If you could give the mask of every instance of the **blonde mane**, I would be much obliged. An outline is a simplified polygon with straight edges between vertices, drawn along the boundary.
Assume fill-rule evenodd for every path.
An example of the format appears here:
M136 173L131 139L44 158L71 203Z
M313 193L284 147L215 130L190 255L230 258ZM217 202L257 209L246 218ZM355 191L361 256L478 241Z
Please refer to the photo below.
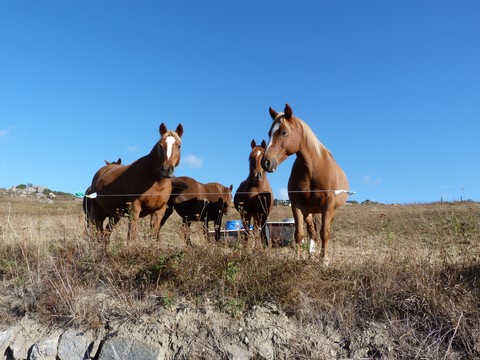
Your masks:
M302 128L303 138L305 145L317 155L320 157L322 156L322 149L327 149L319 140L315 134L309 126L302 120L297 117L291 117L297 120L301 127ZM277 118L280 123L290 130L291 128L290 122L286 118L282 112Z

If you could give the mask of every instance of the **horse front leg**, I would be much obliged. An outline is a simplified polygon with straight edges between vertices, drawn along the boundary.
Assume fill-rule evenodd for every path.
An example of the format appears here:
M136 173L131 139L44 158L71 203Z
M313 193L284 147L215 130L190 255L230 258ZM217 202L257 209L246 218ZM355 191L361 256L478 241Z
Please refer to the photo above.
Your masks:
M266 228L267 225L266 224L268 217L268 215L261 215L259 221L258 221L260 229L260 235L262 244L264 244L269 248L273 247L272 246L272 240L267 237Z
M247 212L245 216L245 219L243 223L243 231L246 242L246 243L249 247L253 249L255 246L256 241L255 236L255 229L257 229L257 226L255 222L255 218L251 212ZM252 231L252 223L254 228Z
M208 243L212 242L211 241L208 226L209 220L207 216L202 224L203 232L204 232L204 236ZM214 224L215 238L217 242L218 240L219 234L217 234L217 228L219 227L215 221L214 220Z
M316 251L316 245L319 240L315 225L315 223L312 217L317 215L307 214L309 215L305 216L305 221L307 225L307 230L309 237L309 243L306 245L309 247L309 251L310 255L314 255Z
M131 204L128 208L129 222L128 226L127 241L127 246L129 245L130 241L136 241L138 233L138 222L141 208L139 204Z
M183 225L184 236L187 247L188 246L192 247L192 244L190 235L190 231L191 221L186 218L184 218L183 221L182 225Z
M301 248L302 242L304 238L304 233L303 224L304 220L303 215L300 209L297 208L292 205L292 213L294 218L295 224L295 235L294 233L296 248L297 246L297 256L300 260L301 254Z
M328 205L322 213L322 225L320 231L320 235L322 242L321 256L324 260L324 264L328 264L329 260L328 255L328 245L330 238L331 233L330 228L334 218L334 203L330 201Z

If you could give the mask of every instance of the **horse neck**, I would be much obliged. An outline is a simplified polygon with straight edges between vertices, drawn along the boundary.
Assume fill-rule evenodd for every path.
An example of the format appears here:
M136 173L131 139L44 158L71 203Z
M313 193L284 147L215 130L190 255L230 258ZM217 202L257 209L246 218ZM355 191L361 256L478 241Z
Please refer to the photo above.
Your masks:
M157 171L160 167L163 162L163 156L159 152L157 148L158 144L155 144L150 153L144 156L137 160L134 164L142 169L144 173L148 174L156 180L158 180L161 178L157 173Z
M304 164L309 164L311 163L318 164L318 162L322 162L324 159L324 151L323 147L319 155L314 149L310 147L306 144L302 142L299 147L296 153L295 152L297 159L300 159L306 163Z

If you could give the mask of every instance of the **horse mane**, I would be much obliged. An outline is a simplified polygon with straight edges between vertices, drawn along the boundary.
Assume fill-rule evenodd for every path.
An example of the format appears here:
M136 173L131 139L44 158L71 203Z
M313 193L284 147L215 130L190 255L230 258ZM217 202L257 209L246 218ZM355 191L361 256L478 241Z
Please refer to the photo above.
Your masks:
M320 157L322 156L322 149L327 150L325 146L321 143L311 128L304 121L297 117L291 117L297 120L300 125L302 129L304 144L310 149L317 155ZM277 118L279 119L280 123L290 130L291 126L290 122L286 118L282 112Z

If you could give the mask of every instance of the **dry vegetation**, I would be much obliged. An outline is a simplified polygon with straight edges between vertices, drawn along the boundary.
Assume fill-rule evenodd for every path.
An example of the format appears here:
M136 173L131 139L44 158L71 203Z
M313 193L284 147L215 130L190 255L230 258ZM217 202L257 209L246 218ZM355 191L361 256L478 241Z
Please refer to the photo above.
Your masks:
M141 235L135 244L125 247L126 221L122 221L115 231L106 254L101 244L86 238L80 201L66 198L56 200L54 205L43 205L34 200L18 200L4 195L0 200L0 290L3 295L0 301L0 326L5 326L30 312L46 323L72 324L81 327L98 327L115 318L134 318L153 312L159 307L168 307L178 301L209 302L235 317L254 305L274 302L300 324L333 327L348 339L350 335L372 324L380 324L388 333L396 358L478 358L480 354L480 203L468 203L389 206L375 205L347 205L337 212L333 230L330 267L325 267L316 259L297 260L289 248L257 249L250 251L241 246L229 247L206 242L199 227L194 227L193 248L186 248L180 229L180 218L172 216L162 231L162 241L158 243L148 239L148 220L142 221ZM271 220L278 220L291 216L289 207L276 207ZM239 217L232 208L228 218Z

